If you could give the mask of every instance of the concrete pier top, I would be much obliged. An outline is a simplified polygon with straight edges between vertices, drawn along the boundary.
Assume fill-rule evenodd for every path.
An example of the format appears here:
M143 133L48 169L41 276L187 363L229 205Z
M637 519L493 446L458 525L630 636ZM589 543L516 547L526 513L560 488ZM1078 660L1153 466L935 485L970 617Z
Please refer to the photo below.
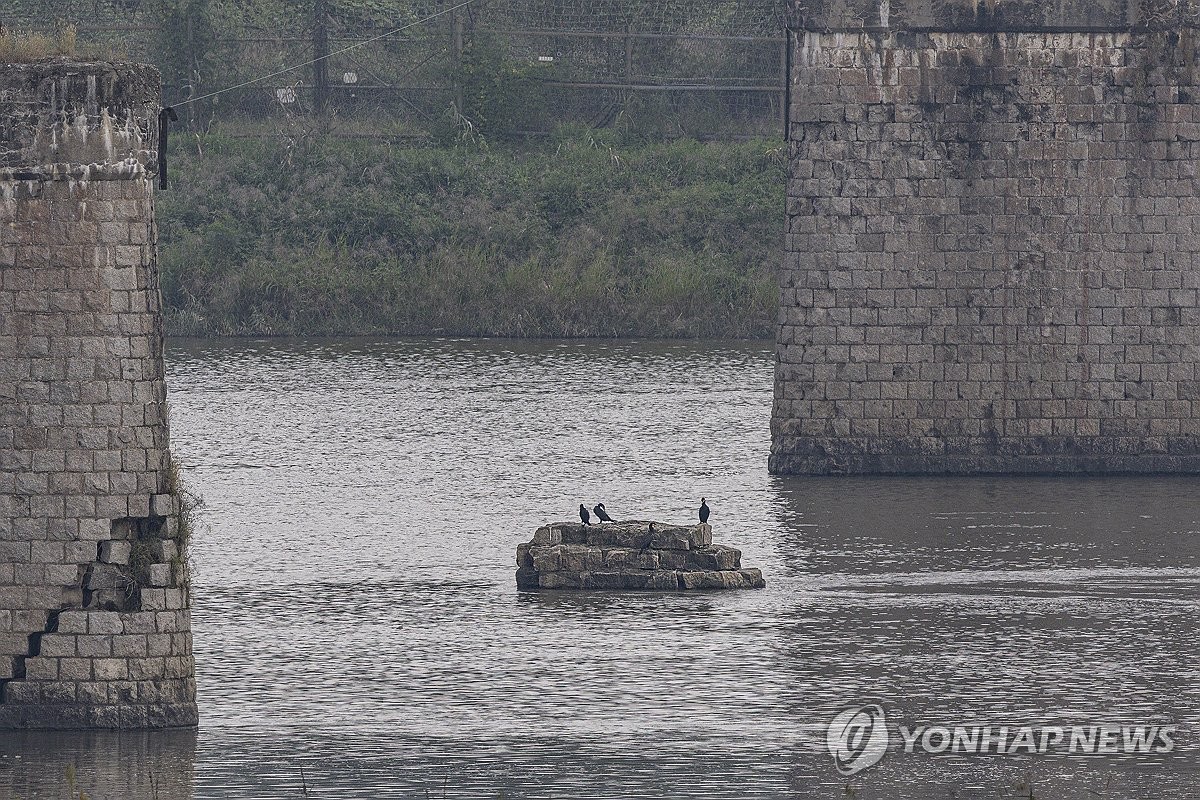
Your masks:
M42 178L88 178L120 177L155 168L157 159L157 119L161 104L161 82L158 70L148 65L52 59L28 64L6 64L0 71L0 170L10 179L14 173L35 173ZM80 168L89 168L94 174L82 175Z
M1145 28L1163 28L1200 25L1200 0L791 0L789 7L790 26L797 30L828 31L860 31L866 29L926 31L930 30L972 32L989 31L1118 31Z

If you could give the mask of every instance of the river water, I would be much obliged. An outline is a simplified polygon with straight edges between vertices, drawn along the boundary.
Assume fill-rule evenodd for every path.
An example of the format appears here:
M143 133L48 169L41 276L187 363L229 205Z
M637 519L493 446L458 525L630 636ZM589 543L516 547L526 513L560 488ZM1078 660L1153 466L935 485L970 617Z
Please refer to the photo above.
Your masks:
M68 766L91 798L943 798L1036 797L1174 798L1200 795L1200 607L1200 511L1194 479L779 479L766 474L773 356L764 345L633 342L599 343L409 339L174 342L168 364L174 448L207 504L195 543L195 645L202 724L197 732L0 735L0 797L65 797ZM604 501L613 516L688 522L702 494L712 507L715 540L742 548L746 565L763 568L769 588L755 593L524 595L514 589L514 548L544 522L572 519L578 504ZM905 755L895 744L880 764L850 779L838 775L825 744L827 724L841 709L876 701L900 724L1176 725L1176 747L1168 754L1090 757Z

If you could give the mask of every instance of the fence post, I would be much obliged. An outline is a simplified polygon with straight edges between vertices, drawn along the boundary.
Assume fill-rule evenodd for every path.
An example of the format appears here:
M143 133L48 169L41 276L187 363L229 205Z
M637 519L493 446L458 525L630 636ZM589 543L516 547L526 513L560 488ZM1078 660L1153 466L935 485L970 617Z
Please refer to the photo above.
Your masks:
M327 0L315 0L314 8L313 67L314 105L317 111L322 112L327 111L329 99L328 57L329 53Z
M193 26L193 12L190 5L185 13L185 20L186 52L185 56L187 69L187 80L190 85L190 96L194 97L200 95L198 61L196 54ZM187 130L195 132L196 128L195 112L195 103L188 103L185 108Z
M454 11L452 22L453 87L455 112L460 116L464 116L465 108L464 88L462 78L464 47L464 22L462 10Z
M790 108L792 100L792 30L785 22L783 49L781 63L783 74L783 88L781 101L782 107L783 137L785 142L790 141Z
M624 44L625 54L624 75L626 88L621 99L621 113L628 113L633 95L632 83L633 73L633 49L632 24L626 21L625 28Z
M626 22L625 31L625 81L627 86L632 86L633 64L633 41L631 33L631 25Z

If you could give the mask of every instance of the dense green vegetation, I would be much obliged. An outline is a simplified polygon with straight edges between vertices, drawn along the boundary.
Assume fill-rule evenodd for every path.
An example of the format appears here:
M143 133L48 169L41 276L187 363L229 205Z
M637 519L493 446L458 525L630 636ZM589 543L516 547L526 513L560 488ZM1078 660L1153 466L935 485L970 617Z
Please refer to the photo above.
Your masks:
M549 336L769 337L777 300L774 273L781 255L785 158L779 142L703 143L685 140L649 143L573 128L537 145L489 145L470 137L448 140L442 147L405 147L304 135L259 140L180 137L172 143L172 189L158 195L162 271L170 332L183 335L426 334Z

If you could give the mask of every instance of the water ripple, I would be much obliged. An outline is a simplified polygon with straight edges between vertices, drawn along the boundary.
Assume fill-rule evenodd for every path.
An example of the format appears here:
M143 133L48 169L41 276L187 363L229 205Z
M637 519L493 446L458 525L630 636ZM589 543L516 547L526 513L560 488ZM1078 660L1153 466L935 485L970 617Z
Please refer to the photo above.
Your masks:
M194 548L196 653L202 721L198 734L0 737L0 796L58 796L62 763L73 762L92 797L168 798L315 797L737 798L846 797L845 786L824 750L824 725L844 705L878 697L907 720L1020 725L1166 721L1182 725L1176 753L1150 758L1067 759L891 757L853 783L861 798L1010 797L1032 776L1040 797L1185 797L1200 793L1200 694L1194 672L1200 599L1200 520L1191 479L778 479L766 475L773 366L770 348L748 345L630 342L599 343L417 339L181 343L168 354L174 447L208 504ZM764 592L687 595L529 595L514 590L514 548L540 524L602 499L616 517L690 521L701 494L709 498L718 540L739 547L770 583Z

